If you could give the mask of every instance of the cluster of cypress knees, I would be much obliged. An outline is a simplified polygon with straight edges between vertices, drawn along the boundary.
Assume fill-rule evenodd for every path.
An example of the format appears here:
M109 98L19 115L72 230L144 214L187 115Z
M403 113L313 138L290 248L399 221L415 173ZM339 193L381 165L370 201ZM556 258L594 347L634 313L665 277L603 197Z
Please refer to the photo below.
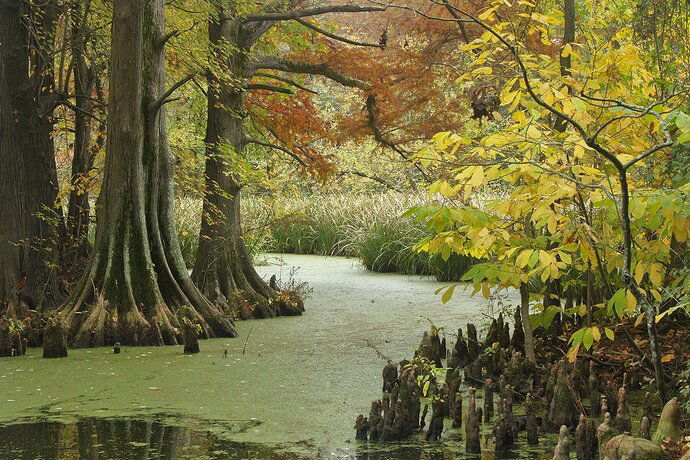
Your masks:
M628 376L624 372L620 386L611 379L602 384L593 361L578 360L574 365L564 358L550 364L550 373L523 358L524 338L519 315L516 311L514 332L511 338L508 324L501 315L492 321L485 341L479 342L475 325L467 324L467 338L459 329L457 341L451 350L446 350L446 338L441 338L435 326L425 333L413 359L396 364L389 362L383 368L383 398L372 402L369 417L359 414L354 425L357 440L380 442L399 441L421 432L427 441L441 440L445 419L452 419L452 428L464 428L465 451L469 454L481 454L482 448L487 449L489 439L493 438L493 449L497 458L506 456L516 444L520 432L526 432L526 443L531 446L539 445L539 431L560 433L553 459L560 460L570 459L571 444L568 435L574 432L576 459L605 459L642 458L641 451L662 459L663 451L659 445L663 440L678 440L682 433L680 406L676 398L667 403L662 412L656 433L651 437L651 424L654 419L650 402L651 396L647 395L638 439L631 436L632 423L627 404ZM492 424L492 433L481 442L480 424ZM523 403L525 415L516 415L513 410L514 402ZM437 380L438 368L444 368L442 360L446 361L445 381ZM477 389L483 390L483 405L479 407L477 401ZM466 393L467 405L463 407L463 383L469 387ZM589 407L584 407L583 400L590 400ZM429 405L432 413L427 427Z

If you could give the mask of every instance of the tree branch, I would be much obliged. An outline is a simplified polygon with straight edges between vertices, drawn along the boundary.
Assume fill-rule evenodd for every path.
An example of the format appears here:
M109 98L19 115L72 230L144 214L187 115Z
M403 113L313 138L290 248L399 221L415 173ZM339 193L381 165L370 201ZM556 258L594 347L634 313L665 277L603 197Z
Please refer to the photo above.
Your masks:
M367 98L366 102L366 106L368 118L368 124L376 140L381 144L391 149L397 153L406 161L411 162L406 152L398 145L386 139L380 129L377 122L376 107L376 97L371 93ZM422 175L425 179L429 179L423 168L417 163L413 163L416 168Z
M339 36L320 28L313 24L301 19L294 19L299 23L308 28L318 33L335 40L349 44L357 46L370 47L374 47L382 49L385 47L381 44L375 43L360 42L348 38Z
M170 96L178 89L183 85L194 78L196 76L196 72L187 76L181 80L177 82L171 87L157 100L149 104L149 108L152 113L158 112L163 105L170 101Z
M304 86L290 79L283 77L266 73L257 72L252 76L256 77L260 77L272 79L283 82L290 85L307 92L314 94L319 94L318 92Z
M344 86L366 90L370 88L369 84L361 80L343 74L334 70L326 64L315 64L303 62L292 61L282 58L268 57L259 57L250 65L255 69L269 69L278 70L290 73L298 73L324 76Z
M303 9L294 11L286 12L267 13L248 15L241 20L244 22L255 22L272 21L291 20L306 17L315 16L328 13L355 13L362 12L383 11L387 10L387 6L368 6L350 5L347 4L343 5L330 5Z
M377 182L385 187L389 189L397 192L401 192L402 190L394 186L384 179L380 177L375 175L371 175L355 170L342 170L338 176L340 177L344 175L353 175L368 179Z
M246 138L243 140L247 143L255 144L267 147L272 149L276 149L281 151L287 154L303 166L308 166L297 154L286 148L282 146L278 145L252 138Z
M245 86L245 89L250 90L264 90L276 92L284 94L293 95L295 92L287 88L267 84L259 83L250 83Z
M159 37L156 43L156 45L158 49L162 49L170 39L176 36L180 33L178 29L173 29L172 31Z

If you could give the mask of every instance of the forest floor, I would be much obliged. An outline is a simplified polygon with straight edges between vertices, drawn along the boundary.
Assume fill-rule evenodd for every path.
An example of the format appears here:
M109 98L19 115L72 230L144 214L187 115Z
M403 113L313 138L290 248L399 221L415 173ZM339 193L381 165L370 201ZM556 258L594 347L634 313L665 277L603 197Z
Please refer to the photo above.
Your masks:
M469 322L481 324L490 306L481 296L473 297L461 290L445 305L435 291L446 284L419 277L368 272L354 260L336 257L289 255L269 258L269 263L258 268L262 275L288 279L293 267L299 267L295 279L308 282L313 291L307 301L305 316L299 317L237 322L242 338L202 340L200 355L184 356L181 347L127 348L117 356L109 348L70 350L68 359L41 360L39 349L31 349L26 356L0 361L0 423L15 427L0 438L23 436L21 426L36 430L36 425L19 425L30 422L74 423L87 417L145 419L192 429L210 430L225 439L243 443L286 447L292 453L346 456L355 450L353 423L357 414L368 411L371 400L380 397L382 354L395 361L411 357L430 321L448 332L448 343L454 342L457 329ZM517 293L510 293L505 302L514 306L518 299ZM23 446L11 445L15 452Z

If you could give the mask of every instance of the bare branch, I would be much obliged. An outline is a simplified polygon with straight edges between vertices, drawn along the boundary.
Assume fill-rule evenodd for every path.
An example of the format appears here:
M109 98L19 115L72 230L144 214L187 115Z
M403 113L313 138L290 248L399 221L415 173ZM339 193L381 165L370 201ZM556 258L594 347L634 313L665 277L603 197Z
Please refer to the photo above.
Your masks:
M177 29L173 29L172 31L159 37L156 43L156 47L159 49L162 49L170 39L180 34L179 30Z
M260 77L272 79L283 82L290 85L307 92L314 94L319 94L318 92L304 86L290 79L283 77L266 73L257 72L252 76L256 77Z
M171 87L157 100L149 104L149 110L153 113L155 113L165 104L173 100L169 98L173 93L183 85L194 78L196 74L195 73L187 76L181 80L177 82Z
M377 43L373 43L361 42L344 37L339 36L320 28L313 24L301 19L294 19L298 22L304 26L318 33L335 40L356 46L373 47L384 49L383 45Z
M370 88L369 84L361 80L346 75L336 71L326 64L315 64L303 62L292 61L280 58L279 57L259 57L250 65L255 69L269 69L278 70L290 73L298 73L324 76L344 86L366 90Z
M342 170L338 176L349 175L353 175L368 179L379 183L385 187L389 189L394 191L401 192L402 190L394 186L384 179L380 177L375 175L371 175L355 170Z
M248 15L241 20L244 22L258 22L269 21L292 20L305 17L315 16L328 13L357 13L362 12L385 11L388 6L362 6L350 4L342 5L330 5L303 9L294 11L286 12L267 13Z
M251 83L247 85L246 84L245 89L250 90L264 90L276 92L284 94L293 95L295 92L287 88L271 85L260 83Z
M245 143L249 143L264 146L273 149L279 150L287 154L303 166L308 166L297 154L286 148L282 146L257 139L251 138L244 138Z
M369 126L376 140L381 144L391 149L400 155L405 161L410 162L408 154L398 145L386 139L379 127L377 122L376 105L376 97L371 93L367 98L366 105ZM423 168L417 163L413 163L416 168L422 175L425 179L429 179Z

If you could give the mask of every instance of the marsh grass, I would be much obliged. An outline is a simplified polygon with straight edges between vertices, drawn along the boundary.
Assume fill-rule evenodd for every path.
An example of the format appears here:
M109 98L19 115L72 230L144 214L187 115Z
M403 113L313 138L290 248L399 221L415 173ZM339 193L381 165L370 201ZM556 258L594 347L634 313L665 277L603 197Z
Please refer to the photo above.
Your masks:
M410 207L430 202L425 196L399 193L385 193L368 195L313 195L304 197L279 197L245 196L242 205L242 214L246 243L252 255L269 252L357 257L368 270L379 272L395 272L403 274L435 276L439 281L457 281L475 261L470 257L452 255L447 262L438 255L432 256L414 251L413 246L428 234L423 225L410 218L401 217ZM191 265L196 254L201 208L200 202L182 200L177 204L176 216L181 245L185 259Z

